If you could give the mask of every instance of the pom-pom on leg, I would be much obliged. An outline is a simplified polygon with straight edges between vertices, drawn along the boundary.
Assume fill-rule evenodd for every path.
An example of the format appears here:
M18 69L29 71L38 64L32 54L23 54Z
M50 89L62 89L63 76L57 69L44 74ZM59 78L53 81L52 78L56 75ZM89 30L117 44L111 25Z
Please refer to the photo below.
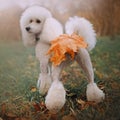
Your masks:
M104 100L105 96L105 95L102 90L100 90L96 84L97 83L89 83L87 86L87 91L86 92L87 96L87 100L90 101L96 101L94 102L98 103Z
M57 113L64 105L66 100L65 99L66 93L62 83L59 81L54 81L51 86L46 97L45 103L48 110L49 110L53 113Z
M51 80L51 76L48 74L40 74L37 84L37 86L41 94L43 94L47 93L48 89L50 88L52 81Z

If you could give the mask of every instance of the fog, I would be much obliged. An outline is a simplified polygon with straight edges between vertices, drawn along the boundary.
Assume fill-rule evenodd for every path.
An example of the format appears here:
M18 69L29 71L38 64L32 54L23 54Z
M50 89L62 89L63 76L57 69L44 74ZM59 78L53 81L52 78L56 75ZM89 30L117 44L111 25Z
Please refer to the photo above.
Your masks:
M0 0L0 10L4 10L8 8L12 8L11 9L13 8L11 7L18 6L22 9L24 9L29 6L36 4L47 7L48 8L53 11L54 11L58 12L62 14L68 12L72 12L80 9L83 10L83 9L86 10L84 9L90 10L95 7L99 7L100 6L102 2L101 1L103 0L83 0L85 1L81 0L73 0L75 1L71 0L18 0L20 1L16 0Z
M86 11L92 12L92 10L97 8L97 9L101 6L102 2L101 1L103 0L18 0L0 0L0 35L0 40L9 40L13 39L14 40L21 39L20 37L19 20L21 15L24 10L25 9L30 6L36 4L43 6L47 8L52 11L53 16L59 20L60 22L64 24L67 19L71 16L78 15L84 16L82 13Z
M74 0L18 0L0 0L0 34L0 39L4 40L16 39L20 39L19 21L22 11L28 7L35 4L43 6L49 9L56 18L62 22L60 23L64 23L68 18L69 17L73 15L77 15L77 12L80 10L85 10L87 7L87 11L89 8L89 10L93 8L91 7L96 5L94 4L93 6L93 4L95 0L76 0L72 1ZM101 0L97 0L97 5L98 3ZM13 23L15 24L12 24Z

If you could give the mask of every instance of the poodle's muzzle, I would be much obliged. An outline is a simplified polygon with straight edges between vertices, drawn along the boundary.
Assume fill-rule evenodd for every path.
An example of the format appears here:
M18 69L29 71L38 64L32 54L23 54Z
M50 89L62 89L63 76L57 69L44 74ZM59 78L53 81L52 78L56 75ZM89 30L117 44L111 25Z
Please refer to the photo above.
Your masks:
M29 27L27 27L25 28L27 32L29 32L31 28Z
M41 33L37 33L36 32L35 37L36 42L40 40L39 36L40 34ZM25 28L27 32L31 33L33 32L30 32L31 28L29 27L27 27Z

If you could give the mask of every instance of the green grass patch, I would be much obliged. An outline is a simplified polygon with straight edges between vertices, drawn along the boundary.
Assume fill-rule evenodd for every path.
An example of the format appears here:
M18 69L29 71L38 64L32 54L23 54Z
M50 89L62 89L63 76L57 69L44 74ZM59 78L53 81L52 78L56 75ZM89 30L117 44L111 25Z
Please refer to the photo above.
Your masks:
M1 43L0 46L0 59L1 57L0 64L0 79L2 88L1 86L0 89L0 101L4 100L9 99L9 98L14 96L25 95L25 90L26 92L29 88L31 85L31 87L36 85L36 81L38 76L39 69L38 71L38 64L35 58L34 49L32 48L27 48L29 49L24 48L24 47L21 42L17 42L13 43L8 43L10 44L5 43Z
M0 114L1 118L5 119L9 119L16 120L21 118L21 120L24 118L24 120L54 120L55 118L58 120L81 120L79 119L88 120L119 120L120 118L119 112L120 108L120 68L120 36L113 37L115 38L103 37L99 38L95 49L90 53L94 69L95 75L95 80L100 88L103 89L106 94L106 98L104 102L97 105L95 105L86 101L86 96L85 92L87 83L85 74L81 70L79 66L75 63L72 64L65 69L62 73L62 79L66 89L67 95L67 99L66 103L64 107L56 116L52 116L46 109L44 105L44 96L41 96L36 88L36 84L39 74L39 63L36 59L35 55L34 48L25 48L21 42L0 42Z

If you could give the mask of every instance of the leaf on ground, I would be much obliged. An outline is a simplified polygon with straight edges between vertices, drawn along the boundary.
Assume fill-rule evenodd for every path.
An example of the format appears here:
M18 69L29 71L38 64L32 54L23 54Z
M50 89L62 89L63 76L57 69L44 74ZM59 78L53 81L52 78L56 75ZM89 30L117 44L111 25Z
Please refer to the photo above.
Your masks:
M40 107L39 103L35 103L34 105L33 103L33 106L36 112L41 110Z
M120 89L120 84L119 84L115 82L111 82L110 84L113 90L114 89Z
M9 120L14 119L17 117L14 113L10 112L8 113L6 113L6 117L8 120L11 119Z
M103 78L103 74L99 71L95 71L96 75L101 79Z
M36 112L39 111L41 111L42 109L42 111L46 109L45 103L43 102L39 102L41 103L34 103L33 106Z
M69 97L71 97L77 94L75 93L70 93L66 95Z
M36 92L37 90L37 88L33 86L32 88L31 86L31 92Z
M74 116L71 114L65 116L61 119L64 120L76 120Z
M32 120L29 118L17 118L14 120Z
M6 104L4 102L1 106L1 110L2 114L5 114L6 110Z
M76 100L79 105L81 105L81 110L87 109L90 105L91 106L95 105L95 102L88 101L88 102L81 100L83 99L80 99Z

